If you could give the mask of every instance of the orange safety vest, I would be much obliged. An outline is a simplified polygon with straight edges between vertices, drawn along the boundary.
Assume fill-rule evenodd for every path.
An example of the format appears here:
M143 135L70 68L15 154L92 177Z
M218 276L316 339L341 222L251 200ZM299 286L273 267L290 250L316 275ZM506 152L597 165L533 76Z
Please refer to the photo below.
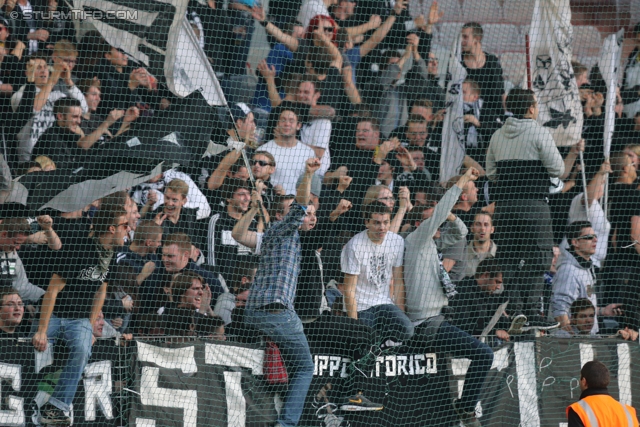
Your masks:
M639 427L635 409L631 406L622 404L610 396L603 394L599 394L586 397L567 407L567 417L569 413L569 409L573 409L582 421L585 427Z

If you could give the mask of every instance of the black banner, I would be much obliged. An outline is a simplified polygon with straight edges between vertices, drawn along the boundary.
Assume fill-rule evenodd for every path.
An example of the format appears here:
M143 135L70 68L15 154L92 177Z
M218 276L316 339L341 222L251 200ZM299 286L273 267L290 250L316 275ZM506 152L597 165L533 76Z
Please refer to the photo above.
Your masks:
M132 342L125 346L118 345L112 340L100 340L95 343L73 404L73 426L195 427L200 426L271 426L277 418L276 407L278 389L268 386L263 379L263 349L226 342L191 342L179 344ZM315 370L300 426L352 425L357 426L451 426L457 422L450 402L462 391L469 360L453 359L414 347L399 346L354 364L345 355L313 354ZM587 340L542 338L535 341L512 343L494 351L494 362L476 410L483 426L510 425L556 427L566 421L565 408L579 398L579 371L585 362L596 359L606 364L611 372L610 392L616 399L640 408L640 382L634 376L633 366L640 364L640 349L637 344L613 339L593 339ZM56 353L36 353L30 342L0 341L0 426L35 426L35 411L52 391L66 357L63 350L56 349ZM370 399L385 406L381 412L346 412L339 409L345 398L360 389Z
M0 403L0 426L37 426L37 410L49 397L54 387L67 356L62 346L51 346L43 353L36 352L30 341L0 340ZM130 358L127 348L117 346L114 340L97 340L93 347L92 355L84 371L83 378L80 382L72 407L73 426L109 426L120 425L119 420L127 398L124 386L129 368L127 362Z

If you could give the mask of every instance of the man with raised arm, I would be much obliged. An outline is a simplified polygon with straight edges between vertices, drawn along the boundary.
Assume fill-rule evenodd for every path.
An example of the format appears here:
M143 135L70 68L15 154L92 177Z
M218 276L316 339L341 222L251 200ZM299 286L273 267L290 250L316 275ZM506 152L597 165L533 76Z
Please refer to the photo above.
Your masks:
M37 351L45 351L49 343L48 339L61 339L69 350L69 356L61 373L60 378L48 402L40 408L39 421L41 425L71 425L70 408L85 367L91 355L92 335L92 327L102 309L107 290L107 279L109 272L109 267L117 247L122 246L129 227L127 220L127 214L123 207L113 206L109 209L100 209L93 220L93 237L84 237L67 246L58 255L52 277L42 302L39 322L34 324L32 342Z
M284 427L296 426L301 416L306 396L313 376L314 364L312 360L308 343L303 331L302 322L294 310L294 302L300 270L301 248L299 230L305 225L305 219L309 214L310 185L306 185L321 165L320 160L314 157L306 160L303 180L299 188L307 190L299 192L287 215L280 221L276 222L263 236L259 266L251 288L245 310L245 320L247 324L256 328L271 339L279 347L289 378L289 386L283 401L283 407L278 417L277 425Z
M477 179L480 173L474 168L469 168L445 194L436 206L431 216L406 238L405 276L406 304L407 314L415 326L415 339L423 341L439 354L449 353L456 358L467 358L471 360L465 379L464 389L461 398L452 402L464 426L480 427L475 415L475 407L478 401L480 392L493 361L493 354L490 348L473 337L448 323L444 318L442 310L457 293L440 260L434 238L439 232L441 225L447 220L454 221L460 228L467 229L460 219L451 214L451 210L460 197L463 190L468 183Z

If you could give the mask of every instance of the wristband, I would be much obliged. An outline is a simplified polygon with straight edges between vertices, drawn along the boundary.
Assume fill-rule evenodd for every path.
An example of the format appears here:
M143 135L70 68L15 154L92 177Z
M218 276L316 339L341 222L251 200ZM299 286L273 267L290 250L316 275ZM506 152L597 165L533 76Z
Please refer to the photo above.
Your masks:
M269 19L265 19L264 21L260 21L260 24L265 28L267 27L269 23L271 23Z

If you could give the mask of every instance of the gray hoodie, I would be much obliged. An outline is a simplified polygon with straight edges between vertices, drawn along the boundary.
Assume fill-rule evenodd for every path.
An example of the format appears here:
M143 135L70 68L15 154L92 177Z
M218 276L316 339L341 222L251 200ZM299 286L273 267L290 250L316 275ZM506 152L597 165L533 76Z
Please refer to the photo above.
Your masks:
M558 316L565 315L570 316L570 307L573 302L579 298L589 298L597 309L597 300L595 292L595 286L596 282L595 275L593 268L585 268L567 249L560 247L561 254L557 266L557 272L552 282L553 288L551 302L551 313L554 318ZM598 333L597 316L595 317L592 333Z
M489 180L496 182L492 187L491 196L494 201L515 199L526 200L543 200L549 192L550 177L560 177L564 172L564 163L549 130L531 119L517 119L510 116L502 128L495 132L491 139L486 156L486 174Z
M448 305L448 300L443 291L439 276L439 264L438 251L433 237L438 229L445 220L463 191L456 185L447 191L436 207L431 217L421 223L419 227L405 239L405 265L404 269L406 300L406 309L408 317L414 322L422 321L440 314L443 307ZM466 236L469 231L459 217L454 222L456 233L451 233L440 238L440 249L447 248Z

